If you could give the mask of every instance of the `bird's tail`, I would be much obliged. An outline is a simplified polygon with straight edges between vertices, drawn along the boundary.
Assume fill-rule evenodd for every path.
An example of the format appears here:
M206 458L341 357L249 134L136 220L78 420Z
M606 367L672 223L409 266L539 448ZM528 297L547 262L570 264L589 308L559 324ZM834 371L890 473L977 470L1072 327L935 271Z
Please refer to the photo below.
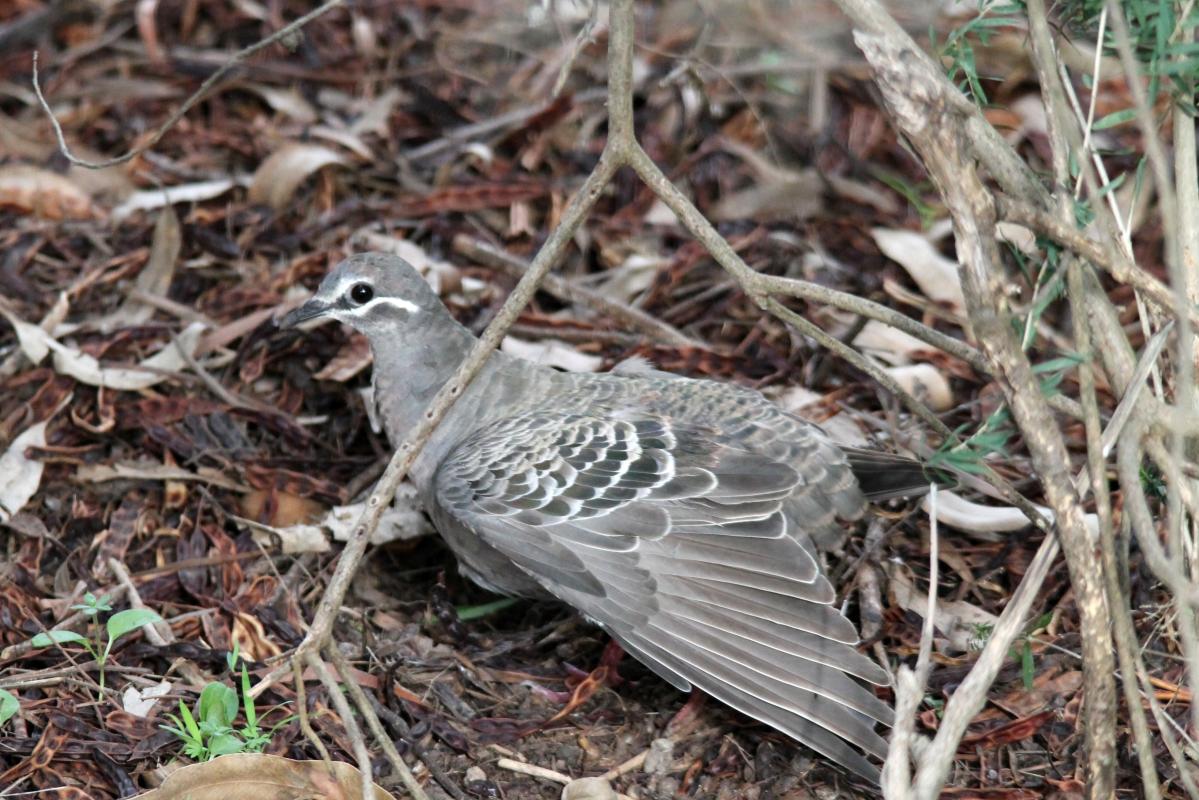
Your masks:
M865 497L873 503L890 499L916 497L927 493L930 484L947 485L946 476L928 469L920 461L879 451L842 446L851 468Z

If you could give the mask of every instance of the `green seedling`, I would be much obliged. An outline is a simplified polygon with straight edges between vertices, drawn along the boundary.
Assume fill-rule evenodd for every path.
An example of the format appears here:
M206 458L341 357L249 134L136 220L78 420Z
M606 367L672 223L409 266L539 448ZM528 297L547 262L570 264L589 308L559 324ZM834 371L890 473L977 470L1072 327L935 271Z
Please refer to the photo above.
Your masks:
M204 687L193 711L183 701L179 700L179 715L168 714L174 725L161 726L181 740L184 754L195 761L208 761L220 755L235 753L261 753L269 743L275 731L292 720L295 716L288 716L268 730L259 729L257 711L250 693L250 679L244 663L241 663L240 674L242 708L245 724L239 729L235 727L239 706L236 689L220 682L211 682ZM236 645L226 657L230 671L234 671L240 656Z
M123 636L145 625L163 620L160 615L149 609L129 609L118 612L109 617L102 629L98 622L98 616L101 612L111 610L108 598L87 593L82 602L71 607L92 618L93 639L74 631L64 630L52 630L34 636L29 643L34 647L47 647L55 645L76 644L83 646L96 662L99 669L99 685L102 692L105 687L105 667L113 645Z

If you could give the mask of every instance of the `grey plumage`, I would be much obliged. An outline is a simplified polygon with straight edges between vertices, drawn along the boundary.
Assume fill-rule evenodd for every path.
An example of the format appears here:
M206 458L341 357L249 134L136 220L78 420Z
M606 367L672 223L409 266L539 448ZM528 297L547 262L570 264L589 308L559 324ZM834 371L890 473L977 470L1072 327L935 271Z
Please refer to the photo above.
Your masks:
M566 374L496 353L450 411L410 471L436 525L456 554L465 574L488 589L505 594L557 597L585 614L663 678L682 691L695 687L793 737L862 776L877 780L878 770L860 751L881 758L887 749L875 723L890 724L893 711L862 682L887 685L888 673L856 650L857 630L834 606L834 590L821 572L815 546L842 535L841 521L859 518L867 502L850 462L855 459L869 472L898 474L879 483L885 497L923 485L913 461L841 450L819 427L788 414L753 390L633 368L614 374ZM331 272L312 299L283 323L331 315L365 334L373 347L376 403L390 438L399 442L475 343L410 265L392 255L367 254L350 257Z

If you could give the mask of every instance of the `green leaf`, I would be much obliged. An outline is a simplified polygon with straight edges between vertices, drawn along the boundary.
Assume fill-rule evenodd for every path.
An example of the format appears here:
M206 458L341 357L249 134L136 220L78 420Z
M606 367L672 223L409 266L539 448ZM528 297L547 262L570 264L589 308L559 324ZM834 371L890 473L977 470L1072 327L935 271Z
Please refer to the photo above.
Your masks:
M18 698L12 693L4 689L0 689L0 726L2 726L17 713L20 707Z
M81 611L93 617L100 612L111 610L111 606L107 595L97 596L91 592L87 592L82 599L82 602L71 606L72 609Z
M189 739L196 742L202 742L202 737L201 732L190 710L181 699L179 705L180 713L183 725L187 732Z
M469 621L482 618L506 609L520 602L520 598L502 598L494 601L472 606L465 606L457 608L457 616L462 621Z
M200 695L198 710L201 720L212 725L220 727L229 726L236 717L238 709L238 700L236 692L230 687L218 682L211 682L205 686Z
M1135 119L1136 114L1135 109L1124 109L1104 116L1093 123L1092 130L1103 130L1115 127L1129 122Z
M234 733L230 732L214 736L208 743L209 758L214 758L218 756L223 755L242 752L244 747L243 741Z
M253 698L251 694L251 687L247 669L243 662L241 672L241 686L246 722L246 729L249 731L257 731L257 720L256 711Z
M1031 691L1034 687L1035 667L1031 643L1025 640L1021 656L1021 672L1024 686L1027 690Z
M147 624L157 622L162 620L161 616L152 609L130 609L118 612L109 618L106 625L110 645L122 636Z
M89 643L85 636L76 632L67 630L54 630L41 633L33 637L30 641L31 646L39 648L52 646L54 644L81 643L88 647Z

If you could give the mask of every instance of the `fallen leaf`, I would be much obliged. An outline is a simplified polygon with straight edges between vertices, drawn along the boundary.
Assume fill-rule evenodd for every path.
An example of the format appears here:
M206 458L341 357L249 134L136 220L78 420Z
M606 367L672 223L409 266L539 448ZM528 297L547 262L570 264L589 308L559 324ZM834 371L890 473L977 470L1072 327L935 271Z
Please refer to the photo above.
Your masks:
M271 527L278 528L301 524L310 524L324 515L325 505L311 499L282 491L256 489L243 495L240 501L241 512L244 517L261 522Z
M434 530L423 510L416 487L405 480L397 488L392 505L385 511L371 538L371 543L377 545L393 541L411 539L434 534ZM365 509L365 501L343 506L334 506L319 524L329 529L334 539L341 541L347 541L356 523Z
M574 779L563 787L561 794L561 800L617 800L617 795L607 780L602 777L586 777Z
M853 340L853 345L860 350L894 365L909 363L916 354L934 352L934 348L913 336L876 320L869 320Z
M46 443L45 433L47 422L43 421L35 424L26 429L12 441L8 449L0 458L0 522L6 521L23 508L36 492L39 487L44 468L43 462L26 458L25 451L31 447L44 447Z
M602 357L584 354L571 345L557 340L549 339L536 342L529 342L509 336L502 341L501 352L544 366L554 367L573 372L595 372L603 365Z
M904 390L926 404L934 411L945 411L954 406L953 394L947 379L937 368L930 364L921 363L894 367L886 370Z
M304 124L310 124L317 121L318 115L312 104L301 95L294 85L286 89L270 86L265 84L249 83L241 87L261 97L271 109Z
M277 210L286 206L301 183L311 175L328 166L346 164L341 155L331 149L317 145L297 143L287 143L263 161L252 177L248 192L249 200L254 203L265 204Z
M154 229L150 253L146 266L139 273L134 285L143 294L156 297L165 297L171 285L182 247L182 233L178 217L172 205L165 205L160 213ZM157 308L133 297L128 297L117 310L101 318L94 323L96 329L104 332L139 325L151 319Z
M118 390L139 390L151 387L168 379L171 373L180 371L187 366L187 362L173 341L167 342L159 352L145 359L135 367L103 367L96 358L75 348L62 344L40 327L23 321L0 308L0 314L6 317L16 330L19 344L26 357L35 364L39 363L48 352L53 352L54 369L60 374L69 376L84 384ZM179 347L185 348L189 354L194 354L201 336L206 326L202 323L192 323L175 337Z
M0 208L10 208L42 218L53 220L103 218L103 212L93 204L89 195L67 177L48 170L24 164L11 164L0 167Z
M259 800L307 800L318 797L334 800L361 800L361 772L352 765L338 761L299 761L266 754L229 754L201 763L182 767L170 774L159 788L135 796L140 800L233 800L239 798L255 798ZM372 800L395 800L393 795L375 784Z
M112 219L118 222L138 211L149 211L174 203L194 203L215 198L236 186L246 184L244 179L220 179L149 190L136 191L112 211Z
M117 480L195 481L219 487L236 492L248 492L249 488L226 478L218 471L208 467L200 467L196 473L183 468L151 462L117 462L113 464L88 464L79 467L75 474L75 480L82 482L94 482L98 483Z
M916 232L897 229L875 228L870 232L882 253L905 269L924 294L930 299L948 306L957 314L965 313L965 305L957 262L942 255L928 238Z
M172 690L173 686L169 681L165 680L156 685L139 689L133 686L129 686L122 695L122 705L125 711L138 717L145 718L157 703L159 699L167 694Z
M965 601L937 598L934 625L951 649L957 652L972 652L978 649L980 628L988 630L997 623L998 617ZM914 579L906 566L895 563L889 563L884 566L889 579L888 592L898 607L917 615L922 619L926 616L928 603L927 591L916 587Z
M367 337L353 331L346 342L328 363L312 376L316 380L329 380L339 382L345 382L351 379L372 363L372 357Z
M950 490L937 491L937 518L939 522L968 533L1002 533L1023 530L1032 524L1021 510L1011 506L988 506L968 501ZM1084 522L1092 536L1098 536L1098 519L1096 514L1090 513L1084 516ZM1051 521L1054 517L1052 510L1046 506L1035 505L1042 515ZM922 499L922 507L926 512L929 507L929 497Z

